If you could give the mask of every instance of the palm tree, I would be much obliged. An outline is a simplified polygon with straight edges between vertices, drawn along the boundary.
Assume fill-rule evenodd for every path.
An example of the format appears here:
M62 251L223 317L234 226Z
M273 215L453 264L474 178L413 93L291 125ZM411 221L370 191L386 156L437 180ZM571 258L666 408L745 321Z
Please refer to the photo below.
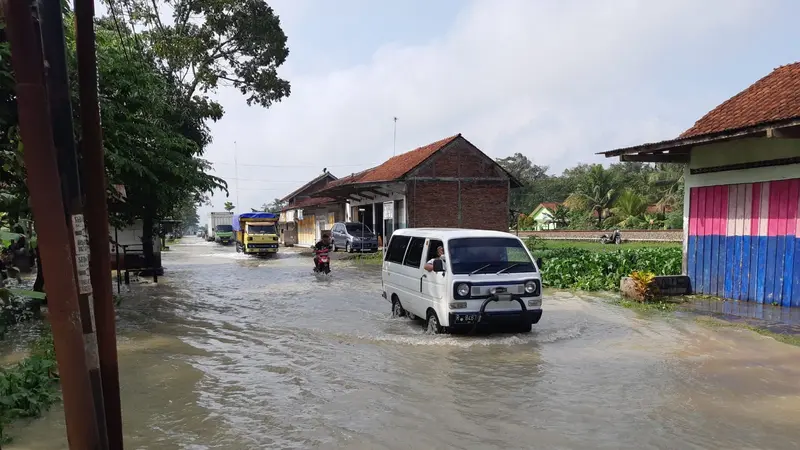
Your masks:
M569 221L569 212L570 212L569 208L563 205L557 205L557 206L554 212L553 210L552 219L558 228L567 226Z
M585 178L578 186L574 194L585 201L589 209L596 214L598 228L602 228L602 223L606 213L616 200L618 194L618 190L612 173L599 164L595 164L587 173Z
M636 193L630 189L626 189L618 198L615 202L613 212L618 216L623 219L631 217L641 217L647 210L648 205L645 197Z
M684 166L680 164L658 164L657 171L650 175L649 180L650 184L655 187L656 204L660 209L662 214L666 214L666 208L674 208L683 203L684 197Z

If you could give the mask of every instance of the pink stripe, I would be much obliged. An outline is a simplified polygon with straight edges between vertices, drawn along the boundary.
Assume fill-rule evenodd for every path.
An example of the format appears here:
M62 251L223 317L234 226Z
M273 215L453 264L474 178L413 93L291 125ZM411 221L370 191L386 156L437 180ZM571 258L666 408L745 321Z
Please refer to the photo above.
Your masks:
M770 183L770 193L768 217L768 227L767 236L777 236L778 228L778 214L780 194L781 186L779 182L774 181Z
M715 186L710 188L712 197L711 222L711 230L709 234L714 235L718 234L721 219L720 216L721 199L720 198L720 186Z
M743 236L744 232L744 217L746 194L746 185L742 184L737 185L736 207L735 232L735 236Z
M705 195L706 199L705 206L705 232L704 236L708 236L713 235L714 231L714 222L713 218L714 214L714 201L715 187L711 186L705 188Z
M753 188L753 183L749 183L744 185L745 191L745 197L743 207L743 218L744 222L743 227L743 236L751 236L752 234L751 228L752 214Z
M796 218L796 224L795 235L796 237L800 237L800 193L798 196L798 200ZM800 263L800 262L796 261L795 260L795 264L796 264Z
M750 229L750 236L758 236L759 224L760 200L762 183L753 183L752 188L751 222Z
M704 187L699 189L698 196L699 197L697 214L698 220L698 227L697 232L698 236L706 236L706 222L705 218L706 208L706 191L708 189Z
M777 215L777 232L776 236L785 236L786 234L788 222L787 218L788 206L788 200L790 183L787 181L780 181L780 192Z
M729 186L723 185L719 187L718 195L720 198L720 207L718 217L718 227L715 233L722 236L726 236L727 218L729 206L728 198L729 194Z
M690 193L690 207L689 228L689 232L690 236L698 236L698 192L699 188L691 188Z
M800 179L795 179L790 181L790 185L788 198L787 217L787 227L786 234L797 236L796 230L798 219L798 206L800 195Z
M726 219L726 229L725 236L734 236L735 234L736 215L738 192L738 185L728 185L728 209Z
M758 236L767 236L768 234L769 202L771 198L772 186L770 182L763 182L761 189L760 207L759 220L759 225Z

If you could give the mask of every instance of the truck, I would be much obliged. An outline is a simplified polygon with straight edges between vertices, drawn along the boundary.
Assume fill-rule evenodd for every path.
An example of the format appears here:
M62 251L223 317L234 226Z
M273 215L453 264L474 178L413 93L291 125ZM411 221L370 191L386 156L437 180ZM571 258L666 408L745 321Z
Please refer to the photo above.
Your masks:
M216 242L225 245L231 244L233 240L233 236L232 219L234 215L233 212L228 211L226 212L213 212L209 213L208 222L208 229L207 240Z
M233 219L233 228L235 232L235 243L237 252L254 255L263 256L271 255L277 253L279 246L277 224L279 217L277 214L265 212L251 212L237 215Z

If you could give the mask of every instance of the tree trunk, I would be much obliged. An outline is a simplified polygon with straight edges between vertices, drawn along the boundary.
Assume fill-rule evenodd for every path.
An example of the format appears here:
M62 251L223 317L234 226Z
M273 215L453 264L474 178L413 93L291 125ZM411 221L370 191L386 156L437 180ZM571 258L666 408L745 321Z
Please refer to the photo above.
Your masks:
M144 214L143 220L143 231L142 235L143 255L146 267L148 271L155 270L155 261L153 249L153 239L154 235L153 231L154 227L154 221L149 211Z
M35 259L37 270L36 278L33 286L33 290L37 292L44 292L44 280L41 260L39 254L38 247L34 250L35 254Z

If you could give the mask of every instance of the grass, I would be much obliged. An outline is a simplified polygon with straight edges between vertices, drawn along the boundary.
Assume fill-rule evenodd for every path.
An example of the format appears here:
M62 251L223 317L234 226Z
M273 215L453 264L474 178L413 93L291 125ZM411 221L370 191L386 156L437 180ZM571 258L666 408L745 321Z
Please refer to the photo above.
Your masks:
M612 301L613 304L645 314L664 313L671 313L677 310L681 304L677 302L667 301L662 300L647 302L642 302L626 299Z
M58 375L52 336L48 328L44 333L33 345L29 356L18 363L7 368L0 369L0 445L10 442L11 438L6 431L9 424L19 419L38 417L59 400Z
M378 265L382 264L383 260L383 251L379 251L374 253L358 253L350 255L346 255L346 260L353 261L358 264L373 264Z
M741 329L748 330L763 336L770 337L779 342L800 347L800 336L793 334L778 333L765 328L744 323L730 322L706 316L702 316L695 319L697 323L712 329Z
M571 248L583 249L598 252L607 252L626 249L657 248L681 248L683 243L677 242L627 242L619 245L609 244L602 244L598 242L583 241L549 240L539 239L536 242L535 247L544 250Z

